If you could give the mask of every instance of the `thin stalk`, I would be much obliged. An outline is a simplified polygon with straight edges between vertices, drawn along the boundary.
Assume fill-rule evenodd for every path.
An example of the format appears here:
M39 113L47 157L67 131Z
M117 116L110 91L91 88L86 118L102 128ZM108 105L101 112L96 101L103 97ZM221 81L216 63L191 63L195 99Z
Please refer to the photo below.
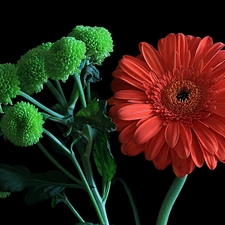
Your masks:
M84 93L82 84L80 79L80 75L74 74L74 76L73 76L76 82L77 87L79 91L81 104L83 108L84 106L84 109L87 105Z
M30 96L25 93L21 91L19 91L20 96L21 96L38 107L43 110L47 113L55 117L63 119L66 118L65 116L58 113L50 109L39 102Z
M75 156L74 152L71 152L71 157L72 161L74 164L74 165L78 172L86 188L88 194L90 198L97 213L99 219L101 223L101 224L108 225L109 225L108 221L107 220L104 216L103 214L102 216L102 211L100 210L99 205L97 202L95 197L93 193L85 176ZM93 189L95 188L93 187L92 187Z
M167 225L170 213L173 206L187 178L187 175L186 175L182 178L180 178L176 177L169 189L165 197L160 209L157 220L156 225Z
M57 79L56 82L55 80L56 86L61 95L61 97L62 97L64 102L66 103L67 101L64 93L60 83Z
M124 188L126 192L130 202L134 217L135 221L135 223L136 225L140 225L140 221L136 205L130 190L128 186L124 180L118 177L116 177L113 182L114 184L116 181L120 181Z
M62 199L61 201L67 205L67 206L71 211L77 218L80 222L85 223L85 222L78 212L77 211L70 202L65 194L62 195L62 194L57 195Z
M83 185L83 184L79 179L74 176L68 171L53 157L39 141L37 144L37 145L47 158L60 170L67 176L72 180L81 185Z
M61 106L65 106L66 102L62 96L52 83L48 80L46 84L46 85L55 97L57 100L61 105Z
M89 104L91 101L91 89L90 85L91 87L90 82L87 82L86 92L87 98L87 103Z

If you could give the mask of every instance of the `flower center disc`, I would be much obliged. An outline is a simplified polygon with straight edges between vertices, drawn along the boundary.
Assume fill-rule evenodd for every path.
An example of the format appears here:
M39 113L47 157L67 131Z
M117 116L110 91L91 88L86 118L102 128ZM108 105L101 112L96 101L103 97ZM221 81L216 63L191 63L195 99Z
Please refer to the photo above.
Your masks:
M177 114L187 115L192 113L195 111L201 100L202 94L201 90L196 84L191 81L187 80L184 80L180 81L176 81L171 83L166 87L162 93L162 102L165 106L168 109Z

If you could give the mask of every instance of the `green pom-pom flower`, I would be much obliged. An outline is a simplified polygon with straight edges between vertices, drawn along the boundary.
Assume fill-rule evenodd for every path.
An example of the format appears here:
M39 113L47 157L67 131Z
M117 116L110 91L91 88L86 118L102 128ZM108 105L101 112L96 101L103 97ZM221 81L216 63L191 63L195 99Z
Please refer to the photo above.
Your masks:
M10 107L5 112L0 122L0 127L3 135L12 143L18 146L27 147L25 146L30 146L37 143L42 136L43 131L43 127L42 126L44 122L42 114L41 114L35 106L27 102L25 102L21 101Z
M48 77L46 74L44 64L44 55L47 50L51 47L52 43L48 42L40 45L28 51L28 52L21 56L17 63L17 69L18 67L17 74L18 75L21 85L20 83L21 90L30 95L40 92L43 88L43 84L47 82Z
M8 63L4 64L0 64L0 105L3 104L7 105L8 104L12 104L12 102L11 98L15 98L18 94L20 89L19 85L20 83L17 75L16 74L16 66L13 64Z
M64 37L53 43L53 44L49 50L45 55L44 61L45 65L45 68L46 72L51 79L57 80L61 80L64 82L68 79L69 75L71 75L75 73L80 73L79 69L78 68L80 65L82 60L85 59L86 48L85 43L72 37Z
M113 41L111 35L111 33L106 29L102 27L100 27L94 26L94 27L79 25L74 28L68 35L69 36L75 37L76 39L81 40L86 44L87 50L87 56L89 56L90 62L91 60L93 64L101 65L101 64L104 60L106 57L110 56L110 52L114 51L113 50Z

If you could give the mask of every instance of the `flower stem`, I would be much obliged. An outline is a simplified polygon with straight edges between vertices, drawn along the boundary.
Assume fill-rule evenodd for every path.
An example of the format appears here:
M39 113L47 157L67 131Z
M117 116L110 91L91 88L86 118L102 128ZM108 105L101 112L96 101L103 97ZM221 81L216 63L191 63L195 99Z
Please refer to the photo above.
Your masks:
M165 197L160 209L157 220L156 225L166 225L168 221L169 216L172 208L183 186L187 178L187 175L186 175L182 178L180 178L176 177L169 189Z
M74 74L74 76L73 76L76 82L78 90L79 90L81 104L83 108L84 106L84 109L87 105L83 89L80 77L78 74Z
M65 119L63 118L67 118L65 116L58 113L50 109L39 102L30 96L25 93L21 91L18 93L24 98L35 105L43 110L49 114L58 118Z
M46 84L46 85L58 101L61 105L61 106L65 106L66 102L64 98L63 98L59 92L55 87L50 81L49 79Z
M106 221L107 219L107 217L106 219L104 214L103 216L101 209L100 211L99 205L96 199L96 197L92 191L86 178L76 158L74 152L71 152L71 157L72 161L74 164L83 182L86 187L87 192L93 204L96 211L101 224L108 225L109 225L108 221Z
M47 158L59 169L72 180L81 185L83 185L83 184L79 179L74 176L68 171L53 157L39 141L37 144L37 145Z
M122 184L127 194L132 208L135 221L135 223L136 225L140 225L139 215L138 214L135 202L134 201L134 200L129 188L128 187L128 186L124 180L118 177L116 177L113 182L114 184L116 181L120 181Z
M81 223L85 223L85 222L78 212L77 211L70 202L65 194L59 194L58 196L63 199L62 202L64 202L67 206L77 218Z

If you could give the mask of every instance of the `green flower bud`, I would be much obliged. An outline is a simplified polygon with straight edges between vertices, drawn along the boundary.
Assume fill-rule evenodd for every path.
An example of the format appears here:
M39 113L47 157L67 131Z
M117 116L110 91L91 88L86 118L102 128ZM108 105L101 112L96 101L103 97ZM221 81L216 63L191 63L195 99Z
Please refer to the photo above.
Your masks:
M25 102L21 101L10 107L5 112L0 122L0 127L3 135L12 143L18 146L27 147L25 146L30 146L37 143L42 136L43 131L43 127L42 126L44 122L42 115L35 106L27 102Z
M17 63L18 71L17 69L17 74L19 78L21 85L20 83L21 90L28 94L29 95L40 92L43 88L43 84L46 83L48 78L45 71L44 62L44 55L47 50L51 47L52 43L48 42L40 45L30 50L22 56L20 58Z
M57 80L61 80L64 82L68 79L69 75L71 75L75 73L80 73L79 69L78 68L80 65L82 60L85 59L86 48L85 43L72 37L64 37L57 41L56 41L45 55L44 59L45 67L46 72L51 79Z
M7 197L12 193L8 192L4 192L0 191L0 199L2 199Z
M110 56L110 52L114 51L113 50L113 41L111 35L111 33L106 29L102 27L94 27L79 25L81 26L77 26L67 35L74 37L79 40L83 41L86 45L87 49L87 56L89 56L90 61L94 64L101 65L101 64L104 60L106 57Z
M12 102L11 98L15 98L18 94L20 89L19 86L20 83L17 75L16 74L16 66L13 64L8 63L4 64L0 64L0 105L3 104L7 105L8 104L12 104Z

